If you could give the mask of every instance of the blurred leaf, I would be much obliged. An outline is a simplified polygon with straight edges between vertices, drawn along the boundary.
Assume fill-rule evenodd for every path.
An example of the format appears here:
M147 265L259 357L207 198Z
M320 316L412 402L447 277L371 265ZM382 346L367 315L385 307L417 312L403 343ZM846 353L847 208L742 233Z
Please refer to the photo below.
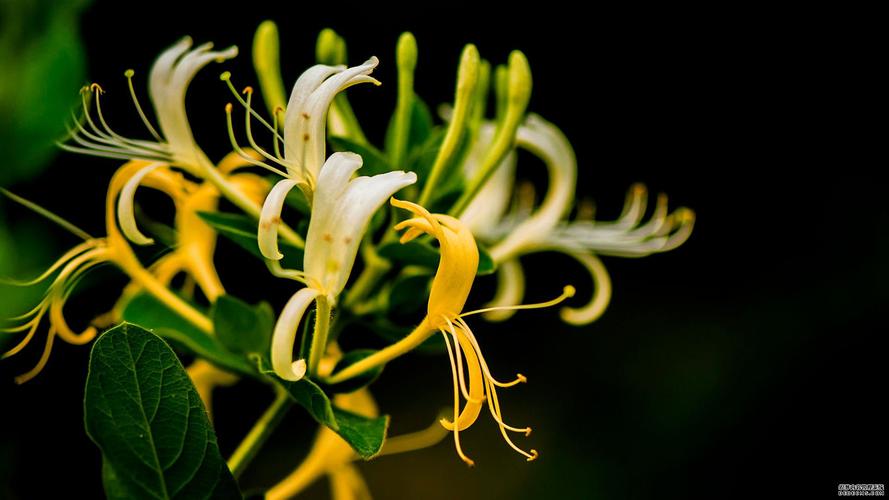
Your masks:
M81 0L38 1L30 0L6 0L0 3L0 113L0 151L7 152L3 167L0 171L0 186L32 176L44 166L57 150L54 143L65 134L65 125L71 110L79 101L78 89L84 84L85 56L78 30L80 12L88 2Z
M429 286L431 277L429 273L425 273L409 275L403 275L396 278L388 295L388 309L391 311L397 311L401 313L409 313L417 311L427 303L429 292Z
M219 451L215 434L200 399L187 374L174 353L160 338L137 326L125 323L106 332L97 340L92 348L84 399L85 425L87 433L100 449L104 457L103 479L109 498L228 498L241 499L238 488Z
M406 265L416 265L434 269L438 265L439 257L439 253L437 249L427 244L416 241L411 241L404 244L397 242L389 243L380 247L378 251L379 255L387 259Z
M421 144L416 147L409 153L407 161L408 169L417 173L420 180L420 184L427 179L447 131L443 128L435 128L431 132L428 138Z
M286 205L295 209L302 214L308 216L311 212L311 208L305 194L299 189L292 189L287 195L285 199ZM272 186L275 182L274 180L271 182Z
M214 325L214 332L220 343L233 353L240 354L258 353L263 354L269 352L275 319L274 312L269 304L265 302L253 306L231 295L223 295L218 297L211 309L211 315Z
M493 273L496 271L497 267L495 262L485 246L480 243L478 244L479 260L477 275L488 275Z
M386 244L379 248L378 252L380 256L395 262L405 265L414 265L434 269L437 267L440 256L438 249L427 244L415 240L404 244L396 242ZM479 262L477 275L486 275L491 274L496 271L496 265L486 248L479 244Z
M258 246L257 238L258 222L245 215L216 212L198 212L199 217L219 233L260 259L264 260ZM286 268L301 269L303 264L303 250L279 238L279 249L284 256L280 264Z
M325 385L325 389L333 393L349 393L354 392L372 383L379 377L383 370L384 366L379 366L351 379L341 383L333 385ZM374 349L358 349L345 353L337 363L332 372L334 374L359 361L376 352Z
M221 367L252 376L256 375L254 368L246 358L231 352L217 339L206 334L173 312L152 296L146 293L140 293L130 299L124 307L122 315L124 320L139 325L172 342L178 346Z
M360 175L375 175L401 169L393 168L384 154L371 145L359 143L345 137L334 136L329 138L330 143L335 151L347 151L359 154L363 160L363 165L360 171Z
M368 460L379 454L386 436L389 423L389 415L372 418L359 415L335 407L322 389L315 383L307 378L292 382L281 379L266 364L263 358L254 356L260 372L266 375L287 391L288 395L298 404L307 410L316 421L326 426L335 432L347 442L363 459Z

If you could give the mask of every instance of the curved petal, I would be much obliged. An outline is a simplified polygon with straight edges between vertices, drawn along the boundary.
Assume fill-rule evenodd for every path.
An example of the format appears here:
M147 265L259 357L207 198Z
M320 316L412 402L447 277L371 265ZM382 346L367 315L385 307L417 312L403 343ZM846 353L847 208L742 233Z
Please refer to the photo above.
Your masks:
M134 209L134 201L135 191L145 177L156 169L167 165L163 163L152 163L137 171L126 183L121 190L117 206L117 214L121 230L129 240L138 245L147 245L151 244L155 241L141 233L136 224Z
M378 64L378 59L373 57L361 65L346 69L321 65L314 66L301 76L294 88L288 107L285 119L285 159L296 166L302 175L315 179L319 177L326 157L326 136L325 132L328 110L334 97L340 92L352 85L368 82L380 83L368 76Z
M569 210L573 201L576 185L577 165L575 155L569 141L557 127L536 115L530 115L523 126L518 129L517 144L541 158L546 165L549 175L547 192L540 206L531 216L512 229L507 237L491 249L491 256L498 262L514 257L531 245L545 241L550 233Z
M352 174L361 167L362 159L357 153L333 153L322 168L313 197L312 214L306 239L304 263L306 274L317 280L331 300L342 291L350 274L360 243L371 217L387 199L400 189L417 181L414 172L390 172L370 177L360 177L350 180Z
M177 161L185 166L194 166L205 158L202 152L195 143L185 110L185 97L188 85L199 70L212 61L221 61L235 57L238 53L237 48L233 46L221 51L212 51L212 43L206 43L188 52L193 40L187 36L162 54L152 67L149 79L149 93L155 109L159 126Z
M515 151L510 151L502 161L489 180L461 213L460 218L471 230L477 236L488 238L495 238L494 231L499 221L503 218L513 194L517 156ZM486 123L481 126L477 138L473 144L463 167L464 176L468 179L478 170L493 140L495 129L492 124Z
M578 326L589 324L599 318L605 311L610 301L612 289L610 278L606 269L600 259L593 254L574 252L564 252L575 259L586 268L592 279L594 287L594 292L590 302L579 308L564 307L560 312L560 316L566 322Z
M289 179L285 179L278 182L269 193L262 208L258 228L258 244L260 251L265 258L273 260L281 260L283 257L278 248L278 229L281 223L281 215L287 194L297 185L297 182Z
M311 288L303 288L291 297L280 314L274 329L271 350L272 366L277 375L283 379L291 381L298 381L306 374L306 362L302 359L293 362L293 349L299 324L306 310L319 294L318 290Z

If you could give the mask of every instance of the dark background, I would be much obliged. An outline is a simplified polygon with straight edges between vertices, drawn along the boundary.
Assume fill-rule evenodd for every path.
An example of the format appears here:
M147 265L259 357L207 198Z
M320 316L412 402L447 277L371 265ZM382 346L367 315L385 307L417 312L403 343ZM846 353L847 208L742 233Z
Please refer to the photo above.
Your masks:
M383 87L350 89L350 99L372 140L379 143L395 100L394 44L401 30L413 31L421 48L415 90L431 105L450 101L461 44L475 42L484 58L500 64L514 47L526 52L535 78L530 109L559 125L575 146L580 168L579 192L596 199L600 218L616 217L629 184L639 181L697 212L698 221L690 241L676 251L643 259L604 259L614 282L614 300L602 320L580 329L559 324L555 310L527 312L502 325L471 320L490 364L500 375L522 371L531 383L501 394L508 420L535 428L527 442L542 453L540 461L528 465L503 443L491 418L481 417L462 442L478 465L470 470L457 458L450 440L431 449L361 465L377 498L676 498L790 495L804 497L835 497L837 483L886 482L886 306L889 301L889 210L885 202L887 185L877 179L887 160L873 151L885 114L883 92L877 93L877 34L866 22L869 13L681 10L569 11L549 2L536 7L427 4L405 7L259 2L186 8L183 2L124 3L98 0L84 11L81 24L90 78L108 90L102 107L119 130L141 135L122 73L132 66L142 87L153 57L183 34L242 48L236 62L209 66L192 82L188 105L198 142L217 159L227 148L223 107L231 98L217 77L225 66L238 86L256 83L250 64L251 34L262 19L273 18L280 27L285 82L291 82L313 62L315 37L321 28L331 26L346 38L352 63L378 54ZM0 364L3 432L0 458L0 498L100 497L99 454L82 431L82 392L89 349L57 343L45 372L21 388L11 378L36 362L38 347ZM444 357L418 355L393 362L373 388L383 411L393 415L392 435L425 427L450 400L450 373ZM100 235L104 189L116 162L63 154L38 178L11 187ZM266 460L258 460L243 479L247 487L272 483L296 463L312 437L308 418L294 411L277 433ZM261 388L245 384L219 393L217 428L224 454L231 451L271 397ZM42 248L12 255L16 275L28 275L72 244L72 239L24 210L5 204L12 247L20 234L45 233ZM578 285L581 301L591 293L581 268L558 254L526 257L530 300L548 298L567 280ZM223 278L252 285L239 250L222 247L219 263ZM270 289L253 285L244 298L268 298L278 308L292 291L280 284ZM101 311L83 296L67 307L75 325ZM110 270L93 295L112 297L124 281ZM481 304L492 290L491 280L483 281L471 300ZM536 179L537 164L526 162L520 171ZM326 498L323 481L306 498Z

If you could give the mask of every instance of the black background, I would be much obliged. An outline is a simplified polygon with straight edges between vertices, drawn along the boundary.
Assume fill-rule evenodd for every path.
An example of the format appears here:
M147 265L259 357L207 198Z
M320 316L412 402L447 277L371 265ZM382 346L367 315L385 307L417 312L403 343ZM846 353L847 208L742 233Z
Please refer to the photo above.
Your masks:
M371 137L379 143L395 99L394 45L400 31L412 30L420 47L416 90L430 104L450 101L461 44L475 42L484 57L498 64L516 47L526 52L535 78L531 109L560 126L577 149L580 194L595 197L602 218L617 216L628 185L640 181L696 211L698 220L692 239L677 251L640 260L605 259L615 284L613 304L601 321L582 329L558 325L555 311L531 312L499 326L473 321L489 361L499 373L524 372L531 383L507 394L506 416L536 428L530 442L542 453L538 463L527 464L500 442L494 425L482 419L463 439L478 465L470 471L458 460L449 442L411 455L386 458L362 466L377 498L675 498L790 495L804 497L834 497L837 483L886 482L886 312L889 271L889 219L885 183L878 180L887 160L874 150L885 134L885 98L876 76L885 62L866 12L677 9L567 10L548 2L526 7L437 4L402 6L250 1L231 7L159 1L136 4L96 0L81 20L92 79L108 90L103 107L123 131L140 131L130 108L123 71L133 66L144 79L153 57L183 34L242 48L237 62L226 64L238 85L256 84L248 58L253 29L266 17L280 24L285 82L313 63L315 35L329 25L346 38L352 63L378 54L381 89L350 89L350 100ZM11 498L100 497L99 454L82 431L82 391L88 353L87 348L57 345L47 369L35 380L17 388L10 380L34 361L13 359L0 365L5 456L0 461ZM383 411L393 414L393 434L421 428L450 400L448 365L441 357L419 356L393 363L374 387ZM102 194L115 162L61 154L43 180L16 188L86 228L101 233ZM227 151L223 106L231 99L217 77L223 67L211 65L192 83L188 103L197 140L215 158ZM312 436L306 416L292 415L277 435L268 460L258 462L243 479L250 486L268 485L294 465ZM261 388L240 386L220 393L217 425L224 454L232 450L270 397ZM587 279L571 261L555 254L528 257L529 301L551 296L567 279L588 296ZM246 284L243 254L221 247L220 271ZM268 298L278 308L292 291L278 284L248 289L246 299ZM70 317L86 320L98 311L84 299L70 305ZM44 222L12 209L13 229ZM481 283L475 302L482 302L491 290L490 281ZM308 496L325 498L325 486L319 485ZM533 162L521 172L538 179ZM59 236L58 254L71 243ZM107 284L109 295L123 282Z

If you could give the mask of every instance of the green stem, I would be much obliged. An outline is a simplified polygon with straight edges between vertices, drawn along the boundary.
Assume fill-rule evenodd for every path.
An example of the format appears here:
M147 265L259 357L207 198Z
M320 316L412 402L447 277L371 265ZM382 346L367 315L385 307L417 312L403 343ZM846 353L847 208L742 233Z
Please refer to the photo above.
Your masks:
M286 391L280 388L276 388L276 397L270 407L266 410L234 452L228 461L228 466L235 478L240 476L262 447L284 416L291 405L292 401Z
M318 366L326 350L327 342L330 326L331 308L326 296L322 294L316 298L316 304L315 325L309 352L308 365L307 370L310 375L316 374Z

